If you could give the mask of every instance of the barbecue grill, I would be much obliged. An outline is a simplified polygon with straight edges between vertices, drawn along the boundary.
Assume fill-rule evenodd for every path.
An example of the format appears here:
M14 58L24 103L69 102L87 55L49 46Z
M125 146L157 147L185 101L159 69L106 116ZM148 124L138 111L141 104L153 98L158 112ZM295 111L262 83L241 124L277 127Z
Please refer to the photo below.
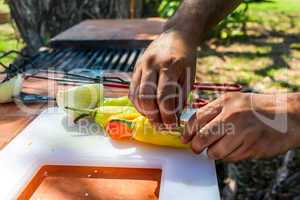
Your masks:
M138 58L143 51L143 48L106 48L85 48L84 49L78 48L45 48L38 52L37 54L30 58L30 62L27 62L23 67L28 72L34 72L33 70L37 69L42 70L56 70L63 71L67 73L77 68L83 69L98 70L113 70L120 71L129 72L133 71L134 66Z
M138 58L143 52L150 42L158 36L162 32L164 21L160 19L132 19L130 20L87 20L69 29L50 40L49 45L40 49L35 55L29 57L23 56L17 62L13 63L14 67L10 67L11 71L21 70L25 73L25 78L35 78L53 80L61 84L72 84L101 83L105 86L117 88L128 88L130 79L124 79L115 75L115 72L132 72ZM241 91L241 85L230 84L195 83L193 89L200 90L227 91ZM200 107L207 104L208 100L197 97L193 107ZM21 95L23 102L27 95ZM43 101L48 98L38 97Z
M12 53L18 53L18 59L8 66L6 66L0 61L0 71L1 66L5 68L5 72L0 72L0 83L4 82L19 73L25 74L24 79L33 78L55 80L59 85L64 84L69 84L73 85L100 82L109 87L128 88L129 80L128 72L132 72L138 58L143 52L146 47L162 32L163 28L164 20L157 18L149 18L147 19L119 19L87 20L80 23L59 34L50 40L47 46L40 48L34 55L27 56L15 51L8 52L0 55L0 59ZM27 103L54 100L50 95L49 97L26 93L21 93L19 97L22 101Z
M67 73L75 69L102 70L109 70L127 72L132 72L135 64L138 58L142 53L144 49L162 30L164 20L160 19L150 18L151 19L111 20L87 20L71 28L51 39L47 47L43 47L34 55L28 58L23 58L22 62L18 61L18 67L29 73L36 73L36 70L52 70L62 71Z

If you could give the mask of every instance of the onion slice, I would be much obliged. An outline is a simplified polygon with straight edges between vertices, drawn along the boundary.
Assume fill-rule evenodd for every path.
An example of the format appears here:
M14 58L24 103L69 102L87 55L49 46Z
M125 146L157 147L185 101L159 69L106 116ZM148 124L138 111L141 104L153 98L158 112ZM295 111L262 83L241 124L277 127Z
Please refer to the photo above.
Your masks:
M23 80L21 74L19 74L14 77L2 83L0 83L0 103L5 103L12 102L14 97L18 96L20 93L22 88L22 84Z

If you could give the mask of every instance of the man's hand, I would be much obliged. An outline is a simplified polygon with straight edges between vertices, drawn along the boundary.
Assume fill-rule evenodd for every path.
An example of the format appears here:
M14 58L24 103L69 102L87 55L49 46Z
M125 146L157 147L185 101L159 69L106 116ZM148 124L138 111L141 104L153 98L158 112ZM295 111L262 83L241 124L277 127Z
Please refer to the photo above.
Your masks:
M196 52L196 47L202 42L210 28L216 24L224 17L237 7L242 0L184 0L175 14L167 22L164 27L165 32L149 46L143 55L136 64L131 85L129 94L130 98L139 111L149 118L152 123L157 126L163 125L168 128L177 125L177 115L183 106L194 79L195 72Z
M129 97L140 112L149 118L152 123L157 126L161 124L168 127L177 125L177 115L181 110L188 94L194 81L196 60L196 44L191 41L189 37L183 33L176 31L171 31L164 33L149 46L142 57L137 61L130 88Z
M195 116L191 119L187 126L186 131L183 136L183 142L192 142L192 148L195 153L200 153L207 147L208 156L215 160L222 159L228 161L235 161L252 158L256 159L261 158L270 157L284 153L290 149L295 148L300 146L299 119L299 94L280 95L270 95L238 93L228 93L199 110Z

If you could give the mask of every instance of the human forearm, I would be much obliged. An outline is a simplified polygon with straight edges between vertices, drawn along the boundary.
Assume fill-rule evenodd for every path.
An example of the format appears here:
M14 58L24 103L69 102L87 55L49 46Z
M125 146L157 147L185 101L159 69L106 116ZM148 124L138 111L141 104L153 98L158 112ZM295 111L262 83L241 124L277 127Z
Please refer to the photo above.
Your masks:
M256 93L227 93L206 106L199 109L196 115L191 118L183 135L183 143L192 142L192 149L197 153L201 153L206 147L209 156L214 159L223 159L229 161L235 161L253 158L255 159L271 157L282 154L292 149L300 147L300 93L254 94Z
M279 93L275 94L252 94L250 99L248 103L251 107L254 117L258 119L260 123L265 124L267 129L268 127L270 133L278 133L283 135L286 139L285 146L286 144L288 149L300 147L300 93Z
M207 32L209 28L214 25L238 5L241 0L184 0L178 11L166 24L164 33L151 43L137 63L130 87L129 96L136 108L144 115L148 117L152 124L160 126L162 124L167 127L178 126L178 115L181 111L194 82L196 67L196 57L197 47Z
M175 15L169 19L165 26L165 31L171 30L175 30L187 35L193 44L194 43L199 44L205 37L209 29L215 25L233 10L239 5L242 0L183 0L181 5Z

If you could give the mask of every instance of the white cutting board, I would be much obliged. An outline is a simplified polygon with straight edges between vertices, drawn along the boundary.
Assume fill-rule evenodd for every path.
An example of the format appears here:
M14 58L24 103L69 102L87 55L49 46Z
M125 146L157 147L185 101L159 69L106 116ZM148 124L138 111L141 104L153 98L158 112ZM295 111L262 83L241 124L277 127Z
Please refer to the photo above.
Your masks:
M9 144L0 152L0 200L7 200L15 199L19 193L42 165L52 164L94 166L158 168L162 169L162 174L159 200L197 200L201 199L210 200L220 200L214 162L210 160L204 155L194 155L191 151L168 148L142 144L130 141L128 142L121 142L113 141L99 133L93 135L83 134L85 131L69 124L63 111L56 108L52 108L45 111L38 117L26 128Z

